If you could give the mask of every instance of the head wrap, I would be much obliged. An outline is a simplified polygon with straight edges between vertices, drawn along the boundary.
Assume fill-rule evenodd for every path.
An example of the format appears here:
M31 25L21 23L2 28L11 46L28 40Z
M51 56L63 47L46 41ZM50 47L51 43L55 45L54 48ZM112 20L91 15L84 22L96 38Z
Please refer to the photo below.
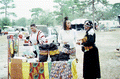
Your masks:
M93 27L93 25L92 21L88 20L87 19L84 23L84 27L86 25L88 27Z

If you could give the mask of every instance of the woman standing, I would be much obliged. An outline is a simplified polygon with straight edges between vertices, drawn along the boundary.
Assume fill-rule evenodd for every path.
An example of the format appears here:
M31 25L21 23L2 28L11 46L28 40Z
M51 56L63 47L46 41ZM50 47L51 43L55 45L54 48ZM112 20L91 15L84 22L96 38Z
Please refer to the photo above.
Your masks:
M60 32L58 38L58 42L59 42L61 47L65 46L64 47L66 46L67 47L71 50L71 52L68 50L62 50L62 52L64 52L62 56L61 55L59 60L66 60L70 59L69 55L72 55L75 56L76 48L75 49L76 41L76 31L72 29L71 31L71 24L69 19L68 21L68 17L63 18L65 19L63 24L63 28ZM71 56L71 57L72 57L73 56Z
M83 45L82 48L82 50L84 53L83 68L83 75L84 79L93 79L100 78L101 77L100 73L100 69L99 58L98 49L95 45L95 34L93 29L93 25L92 21L87 20L86 22L85 20L84 27L86 31L86 34L84 38L77 41L80 41L76 43L79 45Z

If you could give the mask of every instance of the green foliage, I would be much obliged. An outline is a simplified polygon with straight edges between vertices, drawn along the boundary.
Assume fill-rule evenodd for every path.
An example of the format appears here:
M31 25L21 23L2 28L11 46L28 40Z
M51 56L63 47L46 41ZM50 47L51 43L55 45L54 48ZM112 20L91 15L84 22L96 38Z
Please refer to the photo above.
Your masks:
M0 18L0 27L2 27L2 20Z
M6 12L0 12L0 14L4 14Z
M102 17L100 17L104 20L118 20L118 15L120 15L120 3L116 3L112 5L111 6L110 4L111 8L107 8L106 12L105 10L104 12Z
M78 0L74 0L74 3L78 3L80 1Z
M114 12L112 12L114 16L114 17L120 15L120 3L116 3L115 5L114 3L112 10Z
M4 26L3 25L3 24L5 25L9 25L11 24L13 27L14 25L21 26L27 26L33 23L37 24L38 25L46 25L50 26L59 25L59 24L62 25L64 20L64 17L67 16L68 16L69 20L71 20L72 22L72 20L80 18L93 19L93 4L93 0L58 0L54 0L55 3L58 3L52 7L56 8L56 10L55 11L51 13L51 12L44 11L43 9L39 8L33 8L30 10L28 10L32 13L31 15L32 19L27 20L26 18L20 18L20 19L16 21L12 21L10 24L10 22L9 19L7 23L6 19L4 23L2 18L1 21L0 25ZM110 5L107 0L94 0L95 2L94 3L94 14L95 18L94 19L98 22L100 20L111 20L115 19L116 21L116 18L119 14L120 16L120 3L115 3L117 4ZM6 0L6 3L5 0L1 0L0 3L1 4L5 5L1 7L0 8L0 14L5 14L7 16L12 15L16 17L16 14L13 12L8 12L7 9L11 8L15 8L15 5L14 4L10 4L14 1L12 0ZM1 11L5 10L4 11L4 12Z
M43 9L39 8L32 8L32 9L28 11L32 12L32 15L30 16L34 17L38 17L40 14L41 13L43 12Z
M15 20L12 20L11 25L13 26L17 25L16 24Z
M31 17L32 15L31 24L35 23L37 25L42 25L53 26L54 24L54 18L52 17L54 17L53 13L42 10L44 9L38 8L32 8L32 9L28 11L32 12Z
M27 19L26 22L26 26L30 26L32 24L32 20L31 19Z
M44 12L41 16L40 14L40 19L38 20L36 24L42 25L53 26L54 26L54 14L50 12Z
M6 17L4 18L2 18L1 23L2 28L4 26L10 26L10 19Z
M18 19L16 22L16 26L24 26L25 28L26 24L26 18L23 17L23 18Z
M68 16L70 20L76 19L78 18L82 18L93 19L93 8L94 10L94 14L96 22L97 21L104 19L111 19L113 15L113 13L109 13L112 12L113 10L111 11L111 9L112 5L109 5L108 1L106 0L94 0L94 8L93 7L93 0L83 0L85 1L81 0L83 1L79 0L55 0L53 1L59 5L55 5L54 7L59 11L54 11L55 16L59 16L55 19L59 22L57 23L59 23L63 22L63 18L66 16ZM115 14L115 11L119 10L117 8L114 12ZM102 6L97 6L100 5Z
M17 15L13 12L9 12L8 16L11 15L15 17L17 17Z
M99 2L105 5L105 6L108 5L108 1L106 0L100 0L97 2Z
M1 11L0 14L5 14L5 16L6 18L8 14L8 16L11 15L12 15L16 17L16 14L12 12L12 14L10 11L9 13L7 9L14 8L15 8L15 4L10 4L14 1L12 0L1 0L0 3L1 4L5 5L1 7L0 6L0 10L4 10L5 11Z
M39 17L43 12L43 9L39 8L32 8L32 9L28 11L32 12L31 16L32 18L32 23L36 23L38 21Z
M58 9L59 11L54 11L55 16L59 16L56 19L58 21L58 24L62 24L63 21L65 16L71 16L70 18L70 20L74 18L74 15L73 14L75 13L75 7L74 7L75 2L78 2L78 0L54 0L54 2L59 4L54 6L55 8ZM71 16L72 15L72 16Z

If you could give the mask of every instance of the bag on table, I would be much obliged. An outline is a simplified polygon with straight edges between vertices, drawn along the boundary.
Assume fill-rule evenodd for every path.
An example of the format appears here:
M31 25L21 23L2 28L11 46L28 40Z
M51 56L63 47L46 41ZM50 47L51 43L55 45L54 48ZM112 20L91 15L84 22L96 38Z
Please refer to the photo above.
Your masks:
M68 56L70 55L69 51L70 49L70 45L69 44L65 44L62 49L62 50L59 55L59 61L67 61L71 58Z
M44 44L40 46L39 47L39 51L40 49L39 54L39 62L46 62L48 58L48 52L49 54L48 48L49 50L49 45L48 44Z
M51 43L49 47L49 52L52 63L54 61L59 61L59 53L60 53L58 49L58 46L56 45L57 44Z

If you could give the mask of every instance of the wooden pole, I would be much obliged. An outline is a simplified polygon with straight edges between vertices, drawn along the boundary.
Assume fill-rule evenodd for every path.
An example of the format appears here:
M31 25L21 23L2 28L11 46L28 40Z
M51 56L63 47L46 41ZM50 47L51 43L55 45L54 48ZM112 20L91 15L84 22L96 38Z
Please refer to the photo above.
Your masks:
M20 56L19 53L19 38L18 41L18 56Z
M9 43L9 38L8 40L8 79L9 79L9 67L10 55L10 49L9 46L10 48Z

